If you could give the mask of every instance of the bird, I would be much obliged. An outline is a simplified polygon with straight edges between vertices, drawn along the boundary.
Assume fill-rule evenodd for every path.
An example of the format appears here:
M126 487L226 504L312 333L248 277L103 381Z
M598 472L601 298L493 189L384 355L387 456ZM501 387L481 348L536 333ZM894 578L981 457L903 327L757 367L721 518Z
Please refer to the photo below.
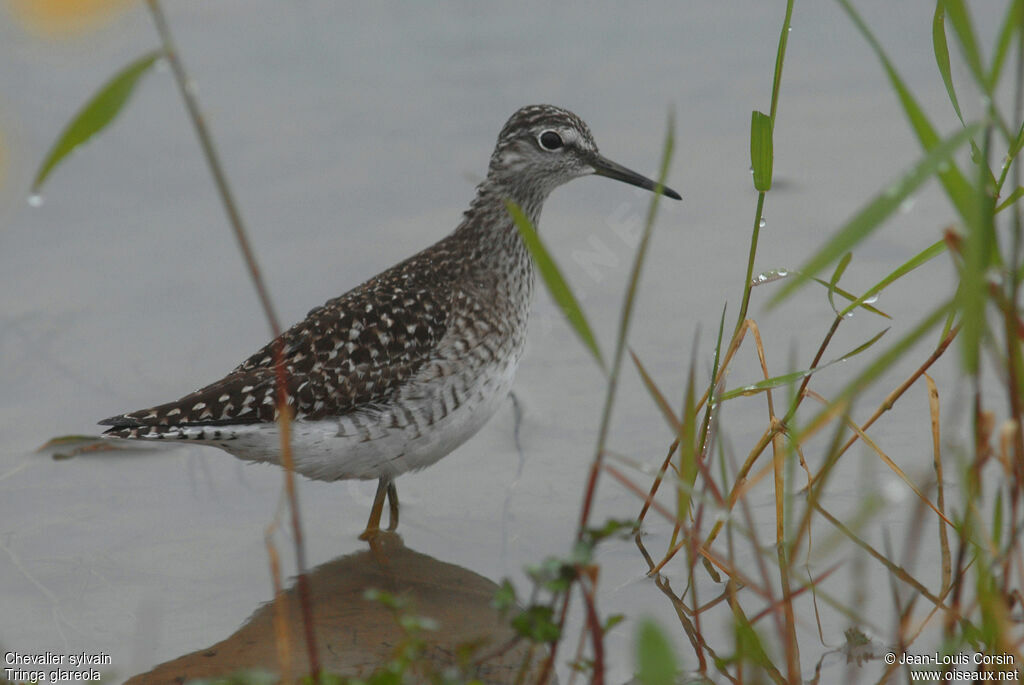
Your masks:
M315 480L375 479L379 482L363 538L370 539L379 532L385 498L389 505L389 530L397 529L399 510L395 477L434 464L478 432L509 395L523 351L534 286L534 266L507 203L514 203L536 227L543 203L556 187L593 173L680 200L679 193L602 156L585 121L565 108L533 104L516 110L501 129L485 176L456 229L432 245L317 308L221 378L177 400L107 418L103 437L134 440L183 440L219 448L245 461L281 464L274 349L281 350L285 372L286 403L291 417L292 470Z

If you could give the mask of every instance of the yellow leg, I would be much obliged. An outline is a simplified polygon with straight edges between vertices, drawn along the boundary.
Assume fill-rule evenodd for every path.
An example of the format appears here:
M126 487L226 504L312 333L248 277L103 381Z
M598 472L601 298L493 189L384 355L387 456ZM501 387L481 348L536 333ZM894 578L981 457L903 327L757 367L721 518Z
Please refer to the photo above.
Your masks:
M393 531L397 529L399 521L399 504L396 487L393 482L389 482L387 488L387 493L389 504L389 523L388 530Z
M384 500L389 493L389 488L393 488L389 480L385 478L379 478L378 486L368 522L365 531L358 537L362 540L368 540L379 532L380 528L380 521L382 516ZM392 506L397 507L397 500L395 499Z

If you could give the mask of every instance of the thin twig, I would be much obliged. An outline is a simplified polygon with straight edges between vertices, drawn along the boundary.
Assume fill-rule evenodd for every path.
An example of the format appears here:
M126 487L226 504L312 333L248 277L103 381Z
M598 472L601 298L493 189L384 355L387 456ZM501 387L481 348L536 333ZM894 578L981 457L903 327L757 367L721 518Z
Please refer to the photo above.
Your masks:
M311 672L316 679L320 671L313 624L300 513L294 480L293 463L290 445L290 414L287 403L286 374L284 366L280 324L251 246L240 214L196 98L193 86L178 55L169 27L158 0L147 0L163 48L224 207L276 343L274 350L282 463L285 474L285 486L290 508L298 572L298 586Z

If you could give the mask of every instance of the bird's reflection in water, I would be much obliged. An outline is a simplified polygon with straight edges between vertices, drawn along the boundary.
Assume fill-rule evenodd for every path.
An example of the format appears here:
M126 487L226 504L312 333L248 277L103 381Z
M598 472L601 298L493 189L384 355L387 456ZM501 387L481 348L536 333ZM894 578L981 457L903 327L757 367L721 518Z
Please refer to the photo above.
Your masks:
M477 645L472 658L484 660L475 666L473 676L491 684L517 681L530 645L513 641L514 632L491 605L497 586L493 582L461 567L445 563L406 548L398 534L382 532L375 537L371 549L341 557L316 567L308 576L321 669L345 676L366 677L391 659L409 636L398 624L395 613L382 603L365 598L367 589L378 589L408 601L407 614L432 618L438 629L418 634L426 643L421 659L422 670L436 672L458 663L466 645ZM195 678L211 678L254 667L280 674L279 645L276 638L274 602L261 606L245 624L225 640L160 665L127 681L132 685L182 683ZM309 672L297 587L293 584L285 593L290 681ZM536 649L528 674L537 670L542 657Z

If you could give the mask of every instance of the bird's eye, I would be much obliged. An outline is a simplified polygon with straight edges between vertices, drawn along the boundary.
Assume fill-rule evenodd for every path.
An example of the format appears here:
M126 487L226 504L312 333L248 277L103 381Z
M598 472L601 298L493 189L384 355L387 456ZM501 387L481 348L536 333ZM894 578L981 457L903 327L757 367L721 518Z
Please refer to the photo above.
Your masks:
M538 142L543 149L550 151L556 150L563 147L563 141L560 135L556 132L552 130L544 130L538 137Z

